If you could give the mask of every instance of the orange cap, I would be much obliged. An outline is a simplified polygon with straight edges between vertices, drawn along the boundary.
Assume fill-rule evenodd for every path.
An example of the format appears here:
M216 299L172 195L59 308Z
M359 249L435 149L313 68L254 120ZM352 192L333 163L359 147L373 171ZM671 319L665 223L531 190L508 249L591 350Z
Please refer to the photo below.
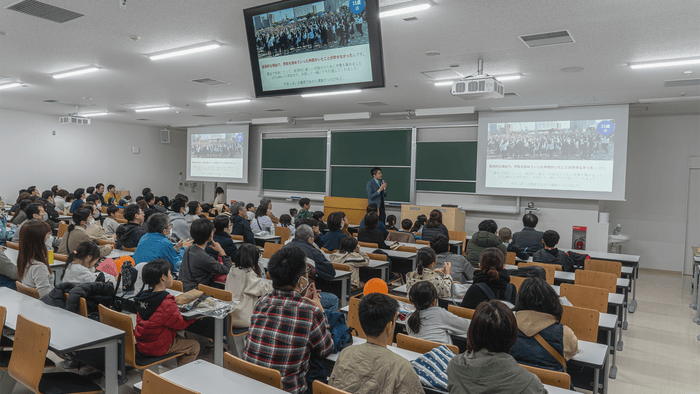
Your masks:
M372 293L378 293L386 295L388 294L388 287L385 281L382 280L382 279L376 278L371 279L365 284L363 294L366 295Z

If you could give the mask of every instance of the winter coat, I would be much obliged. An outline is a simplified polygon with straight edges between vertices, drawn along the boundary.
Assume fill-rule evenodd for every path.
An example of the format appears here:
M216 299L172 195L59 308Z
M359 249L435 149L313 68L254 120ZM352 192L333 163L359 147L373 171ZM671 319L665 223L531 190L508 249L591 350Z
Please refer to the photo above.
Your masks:
M447 369L449 394L475 394L498 393L536 394L543 394L548 393L538 377L518 364L513 357L506 353L491 353L486 349L482 349L476 352L465 352L454 357L449 363Z
M148 230L145 230L139 225L130 221L129 223L123 224L118 227L116 231L116 246L120 249L124 247L129 248L135 248L142 236L146 234Z
M316 277L326 281L332 281L335 277L336 272L334 268L321 251L307 241L297 238L293 238L290 244L284 246L283 248L296 247L304 251L307 257L315 262Z
M170 226L171 224L173 237L175 241L190 239L190 226L187 222L184 216L181 213L171 212L168 215Z
M192 245L185 251L179 273L179 280L183 282L183 287L185 292L198 288L199 283L209 286L213 286L213 275L227 275L232 265L230 256L221 256L223 264L214 258L197 245Z
M466 248L466 257L475 268L479 268L479 257L482 251L487 248L494 247L498 248L503 254L503 259L504 263L507 255L507 248L496 234L485 231L478 231L472 235L472 237L468 242Z
M365 267L369 265L370 259L366 253L360 251L351 253L338 252L331 254L330 259L331 263L350 265L351 270L351 286L360 286L360 267Z
M232 267L228 274L224 289L232 293L232 301L240 301L236 306L232 314L232 323L234 327L241 328L249 327L254 307L259 298L273 290L271 283L265 281L261 278L250 268L243 269Z
M166 291L154 292L150 289L141 292L135 298L138 307L137 314L137 322L134 332L138 351L145 355L158 357L165 355L176 337L177 331L184 330L196 320L186 321L180 312L173 296Z
M432 240L435 235L442 234L449 238L449 233L448 229L444 225L440 223L437 227L431 228L426 225L423 227L422 234L422 239L428 241Z
M47 304L65 309L70 312L79 313L80 298L85 298L87 303L88 313L91 318L99 319L98 314L99 312L98 305L102 305L111 306L113 302L114 290L115 288L113 283L103 281L105 280L102 272L97 281L79 284L65 282L58 285L46 296L40 299ZM65 293L69 294L68 299L63 298Z
M224 231L222 232L215 232L213 238L214 241L220 244L223 249L228 257L233 258L237 251L236 245L233 241L229 234ZM208 254L217 259L218 259L218 253L209 246L207 246L205 250Z
M512 304L515 304L517 291L514 285L510 283L510 277L508 273L505 269L498 270L499 276L498 280L492 282L486 273L480 270L475 271L473 283L466 292L461 304L461 306L466 308L475 309L481 302L489 300L487 296L476 284L481 283L486 283L493 292L497 299L507 301ZM506 296L507 287L511 287L511 296L508 300Z
M525 227L519 232L514 233L511 242L513 244L525 252L531 255L543 248L542 237L543 239L543 232L535 230L535 228Z
M250 224L247 219L236 215L231 217L232 226L231 235L239 235L243 236L245 243L249 243L255 245L255 239Z
M565 272L575 272L574 264L572 260L566 252L554 248L552 249L541 249L533 255L533 261L535 262L560 265Z

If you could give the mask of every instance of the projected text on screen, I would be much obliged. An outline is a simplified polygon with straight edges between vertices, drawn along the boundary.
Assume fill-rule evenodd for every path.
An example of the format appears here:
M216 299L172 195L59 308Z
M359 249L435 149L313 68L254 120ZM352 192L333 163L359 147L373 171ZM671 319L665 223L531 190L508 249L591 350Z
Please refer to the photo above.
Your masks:
M612 192L615 154L615 119L588 119L586 120L566 120L495 123L488 123L488 131L485 179L485 187L574 191L605 192Z

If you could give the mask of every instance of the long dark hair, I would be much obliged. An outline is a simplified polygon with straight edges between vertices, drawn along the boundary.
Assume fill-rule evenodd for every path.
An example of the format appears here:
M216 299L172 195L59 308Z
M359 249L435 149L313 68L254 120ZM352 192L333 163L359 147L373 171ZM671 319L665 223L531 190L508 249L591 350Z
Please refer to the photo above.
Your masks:
M487 248L482 251L479 257L479 262L481 270L488 275L490 281L497 281L500 276L498 270L502 269L504 260L502 252L498 249L494 247L490 247L492 248Z
M32 264L32 260L35 260L46 265L50 273L51 269L48 263L48 258L47 249L45 243L45 237L51 230L49 224L43 221L37 220L28 220L22 226L20 230L19 245L19 250L17 262L17 268L18 280L22 280L28 267Z
M410 230L410 232L416 232L426 223L427 219L428 218L424 215L419 215L416 220L413 226Z
M561 321L563 310L560 300L554 289L541 278L528 278L522 284L518 292L516 301L514 311L527 310L531 310L551 315L555 317L558 323Z
M422 277L424 268L428 267L436 261L437 257L434 251L430 248L422 248L418 250L416 257L417 265L417 269L418 275Z
M425 227L430 228L435 228L439 227L442 222L442 212L439 210L435 209L430 212L430 216L426 224L425 223Z
M409 299L416 309L409 317L407 322L409 329L415 333L419 333L421 322L420 315L420 311L430 308L438 297L438 292L434 285L428 281L421 281L414 284L409 292Z
M85 241L80 243L76 249L71 253L69 255L66 261L65 269L63 271L61 278L62 280L64 277L66 272L71 264L77 259L84 261L89 258L93 260L100 258L100 249L94 242L90 241Z
M260 268L258 263L260 254L257 248L251 244L243 243L238 249L234 257L233 261L235 266L240 269L251 268L255 272L258 277L261 277L261 273Z
M467 335L466 350L469 352L476 352L484 348L493 353L508 353L518 338L518 331L517 322L515 316L507 306L498 300L492 300L487 302L481 302L477 307L469 326Z
M92 209L84 208L80 208L74 212L72 216L73 223L69 224L67 231L72 232L76 226L79 226L81 222L86 221L93 215Z
M257 208L255 214L255 218L257 218L263 216L267 216L268 206L268 204L260 204Z

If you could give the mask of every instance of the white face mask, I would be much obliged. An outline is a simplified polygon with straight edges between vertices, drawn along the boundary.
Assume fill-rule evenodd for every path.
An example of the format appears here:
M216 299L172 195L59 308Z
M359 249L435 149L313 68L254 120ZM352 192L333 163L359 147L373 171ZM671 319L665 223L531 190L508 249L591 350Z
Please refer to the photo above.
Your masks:
M48 219L48 214L44 213L46 214L43 214L42 219L42 221L47 221Z
M49 238L45 240L45 245L48 251L49 250L53 250L53 239L50 235Z
M100 212L97 212L93 214L93 216L95 219L100 218L101 214Z
M96 205L98 209L101 209L102 204L98 204Z
M87 225L88 230L89 228L93 227L94 223L95 223L94 220L90 220Z

